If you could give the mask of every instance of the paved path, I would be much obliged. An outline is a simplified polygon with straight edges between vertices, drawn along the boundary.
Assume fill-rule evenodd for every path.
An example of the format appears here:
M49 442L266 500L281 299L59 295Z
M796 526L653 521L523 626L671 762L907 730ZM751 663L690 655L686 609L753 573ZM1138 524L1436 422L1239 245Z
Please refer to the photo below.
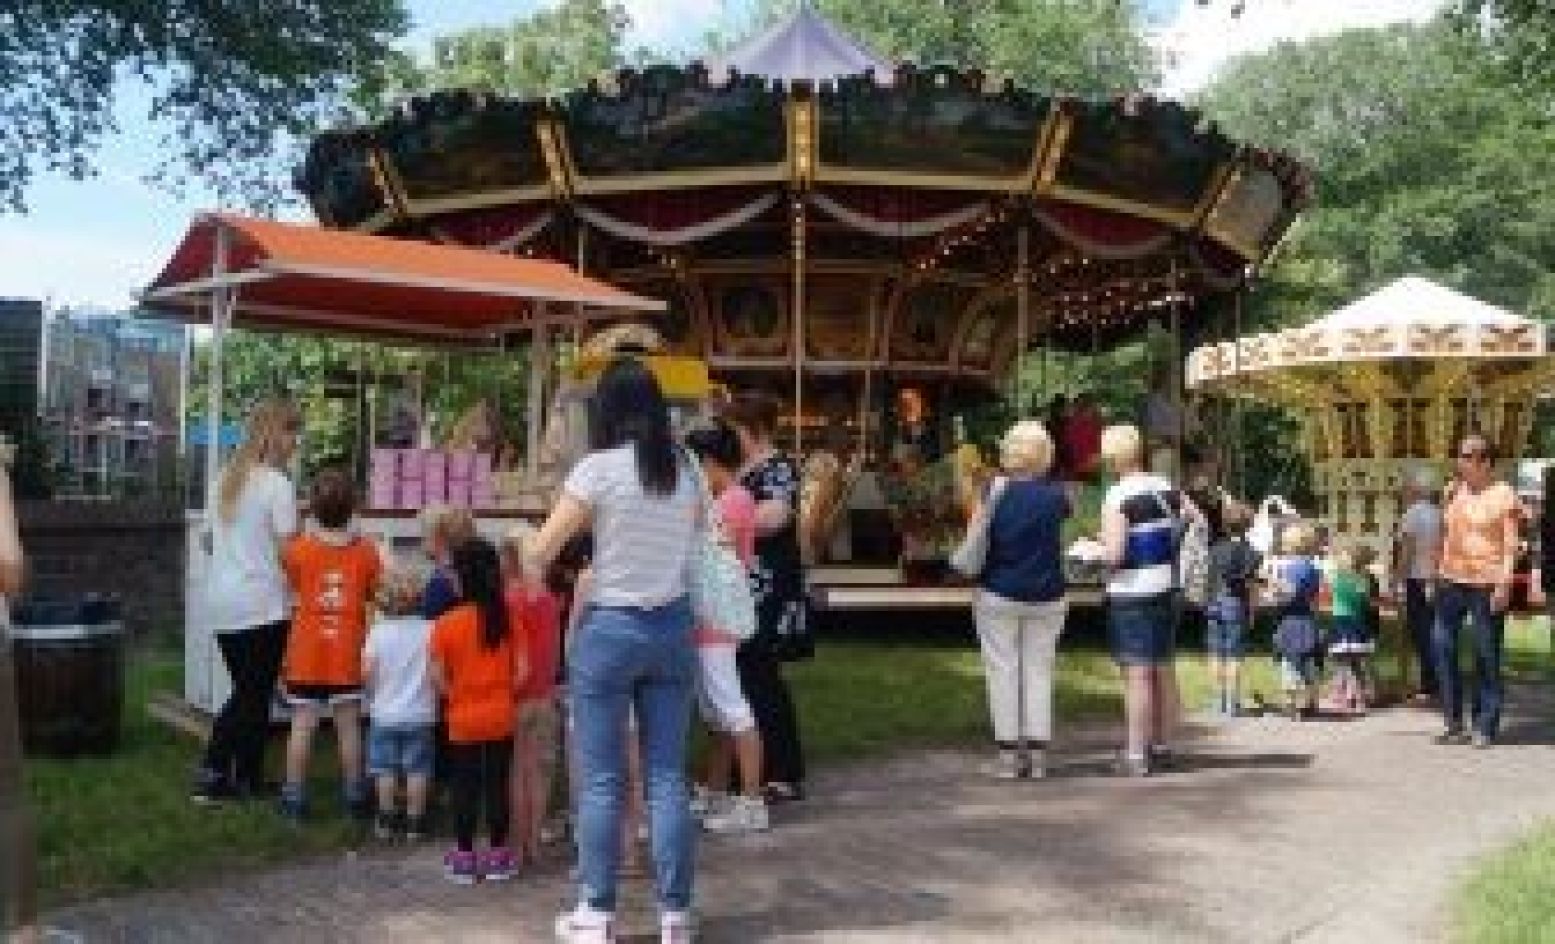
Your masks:
M1059 771L1047 781L1004 784L981 779L970 754L939 752L828 770L814 784L815 797L766 837L705 842L701 851L700 907L704 942L986 942L990 941L1405 942L1440 940L1452 885L1476 857L1500 846L1555 811L1555 758L1548 706L1523 690L1504 745L1488 752L1434 746L1435 716L1402 708L1356 722L1240 721L1196 741L1190 770L1139 782L1104 776L1108 744L1078 738L1064 748ZM339 857L199 888L96 903L53 918L93 942L548 942L550 918L567 895L564 862L514 885L458 889L440 880L435 850ZM635 883L629 940L648 940L647 888Z

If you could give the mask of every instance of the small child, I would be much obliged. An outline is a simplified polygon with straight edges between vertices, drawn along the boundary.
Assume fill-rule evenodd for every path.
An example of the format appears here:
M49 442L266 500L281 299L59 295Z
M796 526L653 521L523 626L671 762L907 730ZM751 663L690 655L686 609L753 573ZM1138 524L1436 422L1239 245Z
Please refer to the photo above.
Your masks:
M1336 667L1333 682L1332 699L1336 708L1353 713L1364 713L1368 705L1371 687L1370 656L1374 649L1372 614L1376 601L1367 567L1373 559L1372 551L1364 546L1343 546L1335 553L1330 581L1332 622L1327 651L1335 658Z
M1313 557L1316 545L1316 534L1308 523L1297 523L1287 527L1281 535L1281 558L1273 563L1271 594L1278 614L1273 648L1281 670L1287 711L1294 720L1310 716L1315 709L1314 688L1317 678L1317 660L1320 642L1316 618L1316 604L1322 585L1321 576Z
M293 539L283 552L283 565L296 600L282 674L292 715L280 809L287 818L299 822L306 813L306 777L314 733L325 710L331 712L339 748L345 802L353 815L364 819L370 811L367 785L362 772L361 703L363 696L362 654L367 630L367 609L381 572L379 548L350 529L357 499L351 482L344 470L332 468L319 471L311 489L310 510L318 529Z
M1209 557L1210 596L1206 610L1207 623L1206 646L1210 670L1216 689L1213 711L1223 716L1234 717L1241 711L1240 668L1245 649L1246 630L1252 619L1252 589L1261 564L1260 556L1245 537L1250 521L1247 508L1239 503L1231 503L1226 508L1223 520L1225 535L1211 547Z
M517 876L518 861L509 845L510 811L509 801L516 689L528 670L515 650L513 633L504 596L499 556L493 545L476 537L453 547L450 558L462 602L435 622L429 646L434 683L444 697L448 732L451 799L457 845L444 858L445 875L455 884L470 885L480 880L505 881ZM490 838L488 850L478 858L474 849L475 831L483 805Z
M510 796L516 823L515 848L523 863L533 865L539 860L555 762L559 747L559 716L557 706L557 684L561 627L561 601L547 589L531 590L525 578L523 562L526 544L533 538L534 529L525 523L513 527L505 537L501 548L506 600L518 651L528 666L527 680L517 688L515 758Z
M437 701L431 680L427 652L432 623L419 615L425 581L421 574L402 567L385 575L378 597L379 617L369 630L363 657L363 670L369 693L368 775L376 779L378 803L374 832L378 839L388 840L401 836L414 843L427 835L426 811L434 760ZM402 786L406 801L404 814L397 813L397 800Z
M705 780L705 794L698 798L706 815L702 823L708 831L718 833L757 832L769 829L769 813L763 792L762 769L762 743L753 713L741 687L736 657L740 640L713 626L699 626L694 636L698 657L697 694L703 720L714 733ZM726 423L716 420L688 431L684 443L698 460L716 504L718 519L741 562L749 569L754 561L756 533L756 503L750 492L737 482L742 452L736 431ZM741 792L727 798L730 766L738 765Z
M426 584L421 604L421 615L428 620L436 620L461 601L450 559L452 548L478 536L473 516L468 510L442 505L430 505L421 511L420 518L424 550L433 567Z

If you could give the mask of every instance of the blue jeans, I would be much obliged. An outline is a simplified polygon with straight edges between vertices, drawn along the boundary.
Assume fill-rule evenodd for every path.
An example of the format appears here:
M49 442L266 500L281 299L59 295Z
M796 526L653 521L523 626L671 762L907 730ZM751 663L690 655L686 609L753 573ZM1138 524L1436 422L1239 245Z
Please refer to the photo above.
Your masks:
M1420 690L1432 694L1437 694L1439 690L1436 668L1436 656L1433 636L1435 619L1434 604L1427 596L1425 580L1410 578L1405 581L1405 614L1411 640L1419 667Z
M635 709L649 811L652 852L660 904L664 910L686 910L690 907L694 874L694 828L689 809L686 759L696 668L690 603L683 599L655 609L589 607L583 615L568 662L568 696L571 702L578 781L578 840L580 898L598 911L615 911L622 819L627 777L626 756L629 709Z
M1490 588L1441 581L1436 594L1436 619L1433 636L1444 717L1448 730L1461 731L1464 696L1458 656L1458 633L1466 617L1471 627L1476 684L1470 707L1471 721L1475 730L1492 739L1498 730L1503 700L1501 669L1505 615L1492 612Z

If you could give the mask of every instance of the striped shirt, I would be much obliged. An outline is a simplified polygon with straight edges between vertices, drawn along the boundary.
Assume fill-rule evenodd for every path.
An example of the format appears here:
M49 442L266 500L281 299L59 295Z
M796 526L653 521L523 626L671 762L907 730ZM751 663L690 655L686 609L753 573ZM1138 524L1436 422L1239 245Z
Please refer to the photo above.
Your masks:
M564 484L564 492L588 505L592 511L594 552L588 602L605 606L652 608L669 603L687 593L686 576L699 503L695 482L685 463L680 461L675 491L667 497L645 494L640 484L634 447L630 444L589 454L577 463Z
M1127 523L1123 560L1109 580L1107 590L1108 596L1127 597L1153 596L1176 589L1177 527L1175 516L1181 513L1182 497L1167 480L1150 474L1135 474L1118 481L1108 489L1103 502L1103 512L1120 512Z

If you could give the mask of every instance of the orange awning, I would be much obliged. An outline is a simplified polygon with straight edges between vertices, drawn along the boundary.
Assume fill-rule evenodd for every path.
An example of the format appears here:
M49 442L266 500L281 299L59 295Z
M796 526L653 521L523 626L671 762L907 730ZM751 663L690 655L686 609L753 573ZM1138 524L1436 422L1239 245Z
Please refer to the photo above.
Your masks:
M554 262L512 257L492 252L219 214L199 215L155 281L142 293L143 306L190 322L208 321L212 295L230 287L235 293L234 325L334 331L419 340L478 341L530 327L544 309L546 323L616 316L633 311L663 311L664 302L628 293ZM215 265L222 233L227 243L224 265Z

